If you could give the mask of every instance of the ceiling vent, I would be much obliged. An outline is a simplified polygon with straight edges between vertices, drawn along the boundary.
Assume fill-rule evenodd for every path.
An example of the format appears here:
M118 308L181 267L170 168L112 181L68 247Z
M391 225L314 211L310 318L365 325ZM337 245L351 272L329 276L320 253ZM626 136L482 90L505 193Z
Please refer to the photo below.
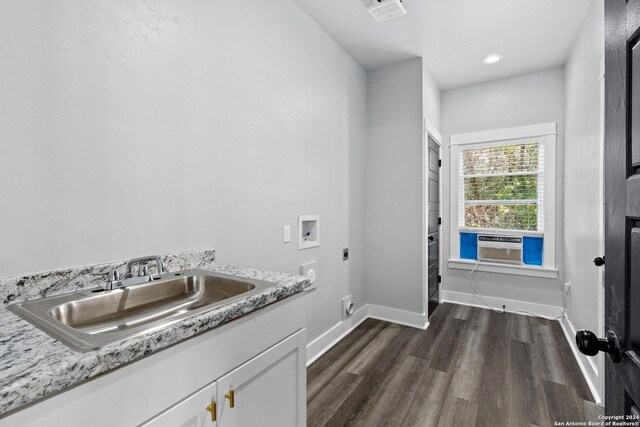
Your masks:
M369 12L377 22L382 22L401 16L406 15L407 12L402 3L402 0L376 0L378 1L373 1L374 5L370 6L368 9Z

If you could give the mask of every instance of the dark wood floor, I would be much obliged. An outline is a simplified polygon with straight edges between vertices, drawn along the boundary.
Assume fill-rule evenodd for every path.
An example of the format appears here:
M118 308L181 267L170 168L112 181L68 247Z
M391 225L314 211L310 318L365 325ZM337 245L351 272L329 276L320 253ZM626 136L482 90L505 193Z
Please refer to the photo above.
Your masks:
M552 426L555 421L596 421L603 409L595 404L558 322L521 315L496 313L490 310L442 303L431 317L429 328L425 331L371 319L367 320L308 368L308 426L338 426L349 425L372 426Z

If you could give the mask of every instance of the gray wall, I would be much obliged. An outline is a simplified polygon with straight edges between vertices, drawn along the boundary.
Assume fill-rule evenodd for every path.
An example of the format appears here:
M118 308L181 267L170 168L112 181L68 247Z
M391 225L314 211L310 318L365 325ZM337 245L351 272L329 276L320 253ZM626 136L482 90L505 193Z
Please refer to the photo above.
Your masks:
M565 153L565 180L564 279L573 282L567 308L567 316L575 329L588 329L602 335L603 323L601 283L598 276L604 271L593 264L592 259L602 255L603 242L598 232L601 228L603 208L602 128L601 73L601 65L604 54L604 2L594 0L591 5L565 68L566 92L565 114L566 118ZM587 370L598 390L603 390L603 376ZM598 355L597 363L602 363L602 355ZM585 362L594 362L585 357Z
M365 72L291 1L266 2L258 0L235 2L111 0L28 0L4 3L0 20L0 40L2 44L0 91L0 198L2 205L0 260L1 276L203 248L216 248L219 262L297 273L300 262L318 260L318 288L309 297L309 336L310 340L340 321L341 298L351 292L358 307L365 300L365 177L366 95ZM321 247L298 252L297 242L282 244L282 225L290 225L295 238L299 213L321 215ZM351 247L351 261L342 262L342 247Z
M367 226L367 266L366 270L368 302L374 304L423 314L422 263L422 229L423 195L422 172L423 106L423 71L421 59L414 59L367 72L367 96L368 114L366 218Z
M549 70L443 92L442 96L441 129L444 141L442 174L447 183L450 182L450 164L448 144L450 135L456 134L535 124L554 121L558 123L557 157L556 244L556 264L561 271L562 264L562 247L563 193L562 164L564 116L564 75L562 67ZM476 272L475 281L480 292L486 296L556 306L561 306L562 292L561 280L536 278L484 272ZM443 235L441 241L443 245L443 290L470 294L468 277L469 271L448 268L446 260L449 256L451 218L450 217L450 190L445 187L443 198Z

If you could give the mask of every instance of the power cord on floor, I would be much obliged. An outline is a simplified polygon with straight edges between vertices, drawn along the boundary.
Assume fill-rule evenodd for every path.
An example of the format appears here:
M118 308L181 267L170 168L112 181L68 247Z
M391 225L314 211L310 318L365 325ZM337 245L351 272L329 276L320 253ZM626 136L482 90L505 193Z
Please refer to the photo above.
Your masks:
M469 275L469 284L473 294L478 296L484 305L488 308L497 313L504 313L507 311L505 309L501 310L495 308L491 306L486 302L484 298L477 289L473 282L474 277L478 267L480 264L480 260L476 260L476 262ZM548 320L559 320L565 316L567 297L567 292L563 291L562 313L560 316L553 318L548 317L529 312L525 310L510 310L510 312L527 314L528 315Z
M502 313L506 312L503 310L499 310L494 308L487 303L484 298L479 292L476 288L473 283L473 278L478 267L480 263L480 260L477 260L469 275L469 284L471 289L474 294L478 296L486 307L498 313Z

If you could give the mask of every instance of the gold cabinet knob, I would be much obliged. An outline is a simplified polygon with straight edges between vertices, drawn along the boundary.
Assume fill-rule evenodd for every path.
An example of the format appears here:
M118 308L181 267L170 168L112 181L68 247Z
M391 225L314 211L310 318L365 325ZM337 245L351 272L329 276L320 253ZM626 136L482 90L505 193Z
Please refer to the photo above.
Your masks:
M211 405L206 407L206 410L210 412L211 412L211 421L214 422L217 420L217 407L216 402L214 399L211 403Z
M231 389L228 394L225 394L225 398L229 399L230 404L230 408L234 408L234 391L235 390Z

